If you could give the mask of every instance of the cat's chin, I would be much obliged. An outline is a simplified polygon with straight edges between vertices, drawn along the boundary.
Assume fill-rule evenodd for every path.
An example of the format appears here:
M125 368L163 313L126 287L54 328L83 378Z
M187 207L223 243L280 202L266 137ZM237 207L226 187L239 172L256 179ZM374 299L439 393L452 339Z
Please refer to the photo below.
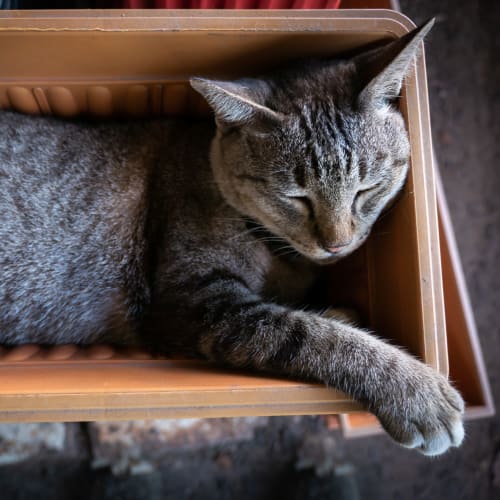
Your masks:
M349 255L352 252L346 252L345 254L339 255L335 255L322 258L315 257L309 256L306 255L305 257L317 264L320 265L329 265L334 264Z
M343 252L336 254L330 254L320 249L314 252L302 249L297 245L292 244L298 256L299 255L307 260L319 265L326 265L333 264L347 256L353 251L347 250Z
M360 248L365 242L368 236L368 231L365 235L352 245L344 250L338 253L328 255L325 251L325 256L320 256L299 251L303 256L319 265L329 265L334 264L339 261L350 255Z

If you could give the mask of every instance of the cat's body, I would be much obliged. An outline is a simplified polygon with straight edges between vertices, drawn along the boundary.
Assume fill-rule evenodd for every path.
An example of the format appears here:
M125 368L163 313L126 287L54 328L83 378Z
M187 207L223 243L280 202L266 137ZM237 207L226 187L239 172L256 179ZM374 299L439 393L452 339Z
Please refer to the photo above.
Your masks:
M224 201L214 181L209 161L209 148L216 131L212 120L167 120L77 125L50 118L37 119L4 111L0 116L0 128L10 149L0 150L0 191L3 197L0 232L0 267L3 271L0 287L0 343L90 343L95 342L142 343L145 323L153 316L171 326L180 316L155 305L171 293L171 301L177 303L186 282L217 268L247 280L252 290L266 299L288 304L300 304L313 281L315 266L298 254L280 257L281 250L246 219ZM64 153L70 140L78 159L70 161ZM170 342L182 343L182 328ZM168 349L170 327L165 333L164 348ZM37 164L31 163L35 149Z
M33 120L29 117L5 112L0 115L0 127L3 139L10 147L0 151L0 187L2 194L0 235L1 239L0 264L3 271L0 287L0 341L6 343L37 342L41 343L68 342L89 343L119 337L128 340L130 328L126 328L125 316L132 322L139 320L150 293L145 277L147 212L149 177L159 156L154 139L145 127L134 125L76 125L52 119Z
M328 318L300 307L321 266L349 254L364 242L374 221L402 187L408 167L409 146L401 115L387 104L385 96L398 94L404 74L424 33L421 29L382 50L382 65L379 51L345 62L311 62L265 79L222 82L194 79L191 84L212 104L218 123L163 120L136 124L74 124L7 113L0 114L0 128L5 146L0 152L0 343L82 343L105 341L146 344L158 350L200 356L234 366L251 368L322 381L364 402L397 441L428 454L437 454L462 442L462 399L443 377L406 354L340 319Z

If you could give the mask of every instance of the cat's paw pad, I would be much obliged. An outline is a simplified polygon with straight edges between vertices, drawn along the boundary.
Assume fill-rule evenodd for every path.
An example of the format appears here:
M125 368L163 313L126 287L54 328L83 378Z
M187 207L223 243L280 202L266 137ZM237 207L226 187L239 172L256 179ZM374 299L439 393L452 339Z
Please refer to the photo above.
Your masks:
M410 431L408 434L408 440L400 443L403 446L416 449L425 455L430 456L439 455L445 452L451 447L457 447L462 443L464 436L464 429L461 417L457 417L449 420L438 418L438 423L420 422L414 422L410 427Z
M428 456L438 455L444 453L451 447L458 447L464 439L463 414L464 410L464 403L459 393L441 375L433 374L424 378L425 382L420 379L421 387L417 389L418 393L400 405L399 409L390 414L380 415L381 422L392 437L403 446L415 449Z

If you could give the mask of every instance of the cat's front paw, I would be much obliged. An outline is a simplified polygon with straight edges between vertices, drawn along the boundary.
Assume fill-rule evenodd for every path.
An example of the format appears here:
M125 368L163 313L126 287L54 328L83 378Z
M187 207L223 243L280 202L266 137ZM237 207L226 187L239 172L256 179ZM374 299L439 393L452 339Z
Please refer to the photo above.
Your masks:
M462 397L443 376L419 362L415 362L406 368L415 372L406 376L404 380L400 381L397 400L395 398L389 406L383 406L376 412L383 426L392 437L403 446L416 449L425 455L432 456L444 453L451 447L458 447L463 440L464 436L463 418L464 404Z

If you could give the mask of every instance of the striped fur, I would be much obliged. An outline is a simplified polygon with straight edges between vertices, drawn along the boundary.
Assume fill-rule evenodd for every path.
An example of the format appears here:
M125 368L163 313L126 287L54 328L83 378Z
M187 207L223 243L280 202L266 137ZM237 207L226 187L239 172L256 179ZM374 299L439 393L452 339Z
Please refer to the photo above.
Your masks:
M322 265L339 259L362 244L379 214L401 189L408 169L409 145L401 114L387 101L399 88L427 27L395 42L347 60L305 61L262 78L223 83L194 78L192 84L213 106L217 123L161 120L147 123L70 123L48 118L33 118L6 112L0 113L0 343L84 343L103 341L145 344L163 352L199 356L225 364L319 381L352 395L377 415L393 439L432 456L461 443L463 400L444 378L410 356L343 320L342 313L328 317L300 308Z

